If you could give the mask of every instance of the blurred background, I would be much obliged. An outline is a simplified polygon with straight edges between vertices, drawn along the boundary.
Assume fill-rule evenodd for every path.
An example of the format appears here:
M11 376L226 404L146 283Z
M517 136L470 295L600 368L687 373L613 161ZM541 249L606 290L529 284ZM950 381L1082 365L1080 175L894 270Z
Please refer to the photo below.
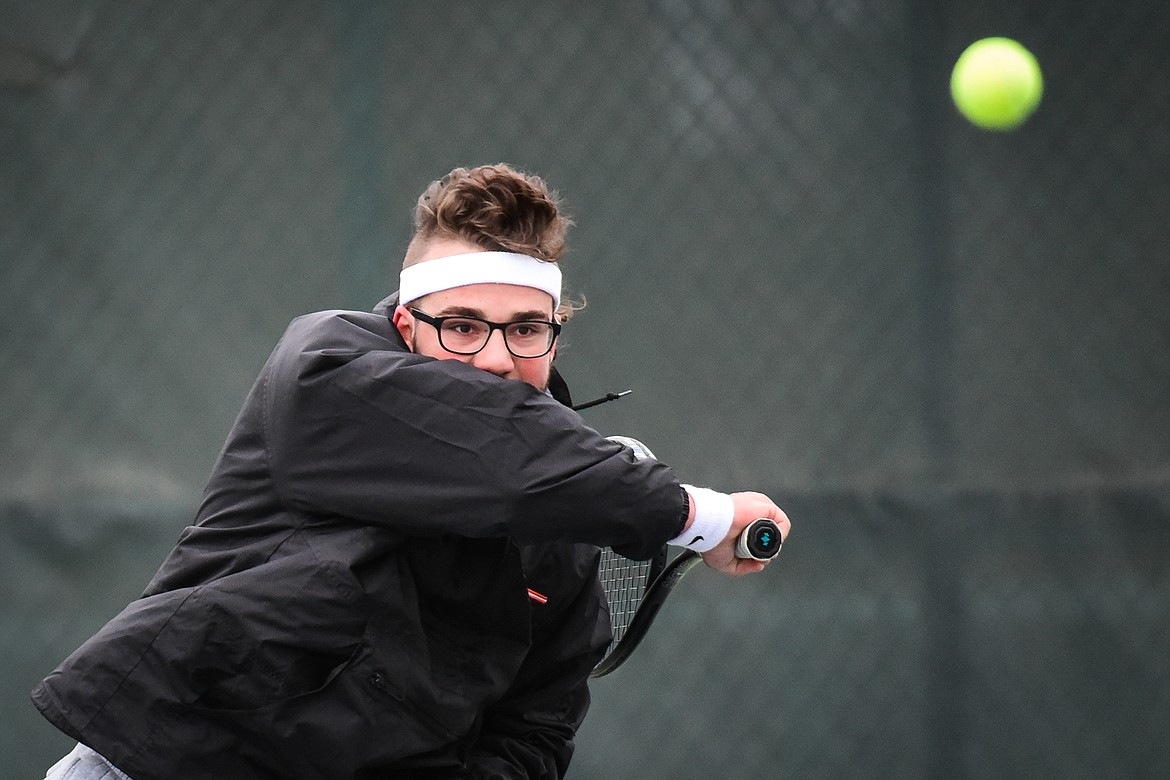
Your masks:
M579 401L630 388L632 396L583 413L599 431L637 436L693 483L769 492L796 523L781 564L741 582L701 569L688 577L638 656L598 683L569 778L1170 777L1170 7L1163 0L1011 2L1007 0L683 0L455 3L282 0L0 0L0 744L6 776L35 778L72 745L33 710L28 689L142 589L197 507L202 486L248 388L288 320L311 309L368 308L394 287L417 193L455 166L504 161L546 177L577 222L565 268L569 288L590 301L565 332L558 362ZM1015 133L979 131L956 114L947 91L951 64L971 41L994 34L1016 38L1037 55L1047 82L1040 110Z

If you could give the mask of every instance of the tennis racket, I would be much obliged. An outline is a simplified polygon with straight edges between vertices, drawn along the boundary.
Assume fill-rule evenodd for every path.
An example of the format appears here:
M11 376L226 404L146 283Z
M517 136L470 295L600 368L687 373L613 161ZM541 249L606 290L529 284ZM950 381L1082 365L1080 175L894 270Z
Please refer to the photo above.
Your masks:
M641 643L664 603L679 581L702 559L699 553L686 549L668 561L666 546L648 561L634 561L621 556L609 549L602 549L598 573L609 607L613 638L604 657L589 675L594 678L605 676L621 666ZM782 543L780 530L772 520L762 517L750 524L739 536L736 554L742 558L769 560L780 551ZM636 439L622 436L607 437L628 447L638 459L655 457L646 445Z

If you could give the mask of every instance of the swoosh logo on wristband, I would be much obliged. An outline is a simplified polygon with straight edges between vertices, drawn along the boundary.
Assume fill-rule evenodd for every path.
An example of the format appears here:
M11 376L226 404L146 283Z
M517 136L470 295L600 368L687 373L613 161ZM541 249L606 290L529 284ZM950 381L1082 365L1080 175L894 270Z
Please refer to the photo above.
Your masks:
M698 535L689 542L687 546L691 546L700 541L704 540L704 535Z

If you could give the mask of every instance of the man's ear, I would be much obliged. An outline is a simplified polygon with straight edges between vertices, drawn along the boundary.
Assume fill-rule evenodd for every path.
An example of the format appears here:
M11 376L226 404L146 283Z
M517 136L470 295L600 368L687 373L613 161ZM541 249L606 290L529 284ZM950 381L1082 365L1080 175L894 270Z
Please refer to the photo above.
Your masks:
M395 310L392 316L392 322L394 326L398 331L408 348L413 351L413 328L414 320L407 309L403 305L398 305Z

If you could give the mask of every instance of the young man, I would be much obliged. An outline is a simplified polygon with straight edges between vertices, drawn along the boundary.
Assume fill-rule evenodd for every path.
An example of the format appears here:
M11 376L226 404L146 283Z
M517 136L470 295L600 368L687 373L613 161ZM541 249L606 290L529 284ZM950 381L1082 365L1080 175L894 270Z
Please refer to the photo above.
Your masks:
M787 535L789 520L767 497L753 493L726 495L681 484L669 466L633 456L589 427L570 408L567 390L552 366L560 327L571 309L561 298L560 258L568 223L542 181L501 165L455 170L421 195L398 291L369 314L334 310L295 319L264 367L227 440L197 516L146 590L35 689L32 698L45 717L81 744L50 771L51 778L127 777L142 780L185 778L561 777L588 704L587 676L610 640L605 601L595 577L598 545L646 558L668 540L702 550L709 566L735 574L759 571L765 564L734 558L736 534L756 517L771 517Z

